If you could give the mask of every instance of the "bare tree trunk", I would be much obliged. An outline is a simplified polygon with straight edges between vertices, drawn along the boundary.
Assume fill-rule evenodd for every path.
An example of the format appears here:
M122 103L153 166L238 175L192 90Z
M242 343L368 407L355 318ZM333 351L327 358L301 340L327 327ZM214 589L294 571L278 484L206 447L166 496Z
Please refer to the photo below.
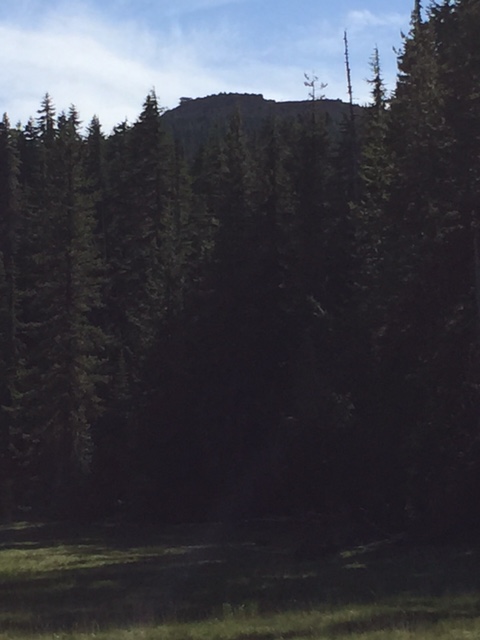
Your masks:
M354 202L358 202L358 181L357 158L357 136L353 98L353 93L351 77L350 59L349 54L347 31L344 31L345 59L348 92L349 98L349 106L351 146L351 156L350 160L351 164L351 195Z

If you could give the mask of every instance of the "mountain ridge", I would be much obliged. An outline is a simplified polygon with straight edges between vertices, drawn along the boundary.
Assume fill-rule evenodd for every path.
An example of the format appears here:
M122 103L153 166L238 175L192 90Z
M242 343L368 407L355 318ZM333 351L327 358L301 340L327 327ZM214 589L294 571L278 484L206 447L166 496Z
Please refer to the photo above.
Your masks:
M194 98L182 97L177 107L164 112L162 119L166 127L180 143L184 149L186 155L191 157L204 144L215 129L221 133L225 131L232 116L238 111L241 115L244 127L246 132L253 132L259 129L266 119L275 117L281 120L293 119L307 115L314 109L320 114L324 115L327 127L333 131L337 130L345 117L349 117L350 104L337 99L327 99L278 102L272 99L265 99L262 94L220 93L204 97ZM364 108L354 104L354 112L357 116L361 114Z

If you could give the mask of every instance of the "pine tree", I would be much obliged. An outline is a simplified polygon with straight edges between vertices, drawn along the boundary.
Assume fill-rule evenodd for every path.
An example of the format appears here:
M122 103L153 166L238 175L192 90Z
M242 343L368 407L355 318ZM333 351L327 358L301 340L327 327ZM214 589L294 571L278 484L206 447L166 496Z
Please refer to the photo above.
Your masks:
M18 379L21 374L21 359L18 332L19 311L17 278L18 272L18 236L21 223L21 196L19 178L18 132L11 129L7 115L4 115L0 128L0 418L0 514L7 518L11 516L14 504L13 489L18 482L19 459L18 448L20 440L18 414Z
M28 204L32 226L30 243L35 249L30 262L31 271L24 277L25 297L22 337L29 350L26 358L27 374L24 381L23 415L28 425L30 438L35 443L31 473L40 475L45 490L51 492L52 506L64 508L89 476L93 446L91 430L101 411L98 389L103 379L100 368L104 339L101 329L93 323L92 315L100 304L100 265L93 238L94 224L93 204L87 192L82 163L83 142L79 133L80 124L74 107L54 121L50 102L44 102L38 121L37 134L40 162L34 174L36 190Z
M386 231L388 202L393 175L393 162L392 153L388 143L390 120L386 90L381 71L379 52L376 47L371 60L372 79L367 80L371 86L371 99L364 121L359 173L361 181L361 199L355 208L357 231L357 242L361 265L361 275L359 279L362 313L371 331L383 321L372 317L371 313L378 314L383 305L386 292L380 290L381 276L390 252L386 244Z
M4 283L4 294L2 298L4 313L2 325L2 353L7 371L11 369L10 373L1 379L7 390L12 383L11 375L15 370L18 359L17 326L18 303L17 296L17 259L18 235L21 222L21 209L19 177L19 158L17 144L17 132L13 131L5 114L0 127L0 250L2 256ZM2 405L7 399L8 394L1 393Z
M141 114L132 127L119 126L107 142L106 153L107 170L105 214L106 224L106 265L109 281L105 296L110 344L111 380L108 402L109 408L104 418L104 430L108 435L108 450L117 452L115 458L127 461L132 473L130 479L125 479L131 490L140 483L143 496L136 506L141 510L157 487L158 461L163 454L158 445L164 419L170 409L164 406L161 413L155 412L159 397L163 397L171 369L180 372L183 365L178 353L174 354L173 345L179 346L177 319L183 310L186 294L194 265L190 265L191 247L190 188L180 151L174 145L164 129L161 119L162 110L153 90L146 97ZM115 469L111 466L109 483L114 482ZM173 390L170 402L175 403Z
M85 175L87 187L95 206L95 217L96 223L95 236L105 267L107 262L108 237L107 233L106 206L105 202L106 196L106 183L105 150L106 142L98 116L94 116L91 121L87 129L87 135L85 143L84 161Z
M112 328L117 346L121 350L131 376L131 383L135 385L140 382L145 358L154 344L165 312L166 260L171 258L172 251L168 246L173 234L172 221L171 193L172 151L160 120L160 110L154 91L148 95L142 112L136 124L129 130L119 129L109 142L110 151L109 172L107 227L108 240L107 249L110 284L107 303L111 311L114 324Z
M247 143L240 114L236 112L231 121L225 139L217 186L218 196L214 214L220 224L212 264L214 268L212 282L215 293L212 319L215 323L211 356L208 363L210 382L215 390L211 398L213 406L217 405L221 418L219 439L217 444L225 457L224 472L230 471L244 451L242 426L250 412L251 390L249 385L252 355L249 339L252 329L251 319L250 294L254 276L251 258L253 247L252 229L254 213L253 204L253 180L251 160L247 148ZM231 411L235 405L243 407L235 416ZM233 452L238 450L238 458Z
M382 393L386 406L390 407L392 431L404 430L397 458L403 467L404 487L397 486L398 495L409 494L408 501L417 511L446 522L450 519L447 495L455 484L453 479L459 468L458 459L467 432L471 433L473 398L467 382L472 372L471 325L473 309L474 255L471 236L471 217L464 208L464 192L456 181L456 155L466 153L460 145L455 123L462 120L462 110L449 80L460 71L460 58L452 56L452 43L462 39L455 27L455 11L445 3L431 9L426 20L422 21L421 6L417 1L412 17L411 28L399 57L399 80L391 104L387 142L393 162L388 197L384 205L384 241L381 286L385 292L384 319L378 343L381 360Z
M343 139L334 141L327 136L324 121L307 119L300 129L298 198L299 260L301 267L299 286L304 291L303 324L296 360L295 381L301 418L305 430L304 467L310 469L311 481L305 482L311 489L306 489L304 497L312 502L307 508L329 508L345 499L342 477L345 461L333 461L339 438L346 438L346 432L353 423L354 406L351 396L356 369L352 366L357 346L355 324L353 279L355 254L353 221L351 212L352 184L352 168L351 121L347 122ZM315 493L312 489L313 485L319 488Z

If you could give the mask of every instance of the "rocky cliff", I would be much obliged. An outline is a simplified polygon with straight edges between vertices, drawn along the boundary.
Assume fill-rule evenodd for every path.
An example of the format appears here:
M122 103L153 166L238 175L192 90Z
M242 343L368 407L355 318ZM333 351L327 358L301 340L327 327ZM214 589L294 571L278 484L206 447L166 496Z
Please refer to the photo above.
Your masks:
M231 118L236 111L240 112L245 130L249 133L259 129L268 117L275 117L282 119L293 119L309 114L314 109L325 117L327 125L332 131L337 130L343 119L349 117L349 105L339 100L298 101L280 102L265 99L262 95L250 94L219 94L196 99L182 98L179 106L164 113L163 118L166 127L183 146L187 155L191 157L208 138L215 129L221 133L225 130ZM360 115L362 111L361 107L355 105L355 114Z

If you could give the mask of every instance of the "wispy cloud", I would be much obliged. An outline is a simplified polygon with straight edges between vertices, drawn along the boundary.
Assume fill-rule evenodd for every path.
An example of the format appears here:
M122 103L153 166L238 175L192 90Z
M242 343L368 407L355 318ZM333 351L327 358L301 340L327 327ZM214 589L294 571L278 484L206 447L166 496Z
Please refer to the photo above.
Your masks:
M60 111L75 103L85 123L96 113L107 131L126 118L131 121L137 118L145 95L154 86L163 106L170 108L177 106L179 97L185 95L195 97L226 91L263 93L266 97L279 100L306 99L307 93L303 84L303 73L314 71L321 81L329 83L325 95L332 98L346 98L346 89L342 38L345 25L351 32L352 67L356 100L365 103L369 90L363 80L368 73L368 59L375 42L381 46L383 37L391 50L391 31L405 24L405 18L394 14L374 15L367 11L354 11L345 16L346 24L334 23L325 19L303 25L286 24L283 33L267 33L261 44L224 17L216 16L215 21L183 21L177 16L151 24L136 18L128 11L114 19L83 4L87 0L73 0L67 5L61 0L49 11L39 12L39 0L17 0L33 10L26 21L2 18L0 7L0 111L7 111L13 122L20 120L25 123L29 116L35 115L43 95L49 91ZM258 0L178 0L174 5L183 11L230 2L254 2ZM105 7L128 5L134 0L105 0ZM154 8L171 6L159 1Z
M139 112L143 98L154 85L163 104L169 107L177 105L179 96L187 92L196 95L221 90L219 77L209 69L211 57L226 44L221 33L207 39L201 32L184 33L180 28L172 28L159 37L133 24L108 26L97 17L68 13L51 15L36 29L0 24L0 54L2 58L0 79L0 109L8 112L12 120L26 120L34 111L47 90L53 97L59 109L64 109L74 102L83 118L90 119L96 112L107 129L124 119L135 119Z
M368 10L352 10L347 15L346 25L352 33L375 27L386 27L393 28L398 27L400 30L405 24L408 19L406 15L395 12L395 13L374 14Z
M371 58L374 48L378 47L381 59L382 74L389 89L394 90L397 69L394 49L399 47L401 43L401 32L408 26L409 14L396 12L373 13L366 10L354 10L347 13L344 25L348 32L352 66L360 69L359 58L363 56L363 63L361 67L363 71L362 81L371 76L371 71L367 63ZM364 81L362 96L358 101L366 103L367 89ZM355 85L360 86L358 78Z
M32 112L32 106L47 92L51 92L61 109L75 102L83 114L93 115L101 105L108 106L110 117L116 120L124 118L130 111L130 92L135 92L152 83L146 68L94 39L81 33L60 33L53 30L44 30L37 32L1 27L0 32L0 49L4 63L0 71L0 84L5 88L1 95L2 101L13 118L25 120Z
M325 91L327 97L348 99L345 67L344 32L348 32L350 63L352 73L354 98L358 102L364 104L370 100L370 87L365 81L371 74L369 64L375 45L379 48L382 61L382 71L388 88L393 89L396 77L396 58L393 49L399 46L401 39L401 31L408 22L408 16L395 12L388 12L375 14L367 10L355 10L329 18L321 17L309 24L292 27L291 37L283 42L280 58L284 61L290 60L303 61L304 67L303 71L314 73L319 78L319 82L327 82L328 86Z
M390 33L395 30L401 31L408 22L408 16L397 12L389 13L379 13L375 14L367 9L360 9L362 10L349 11L346 18L346 27L352 35L364 32L371 35L372 31L380 33L382 32Z
M165 2L166 8L166 12L171 15L183 14L201 10L218 8L219 7L234 4L238 4L249 0L178 0L173 3L169 2Z

